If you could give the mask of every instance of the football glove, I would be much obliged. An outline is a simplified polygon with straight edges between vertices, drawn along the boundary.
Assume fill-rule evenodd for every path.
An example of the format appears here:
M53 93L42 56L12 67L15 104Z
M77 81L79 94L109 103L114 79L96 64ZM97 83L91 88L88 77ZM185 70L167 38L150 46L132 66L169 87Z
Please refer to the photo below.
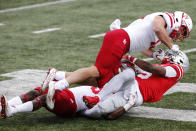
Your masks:
M160 49L159 49L154 52L153 53L153 58L156 60L162 60L164 58L165 54L164 50Z
M179 46L177 45L173 45L171 49L172 51L177 52L179 51Z

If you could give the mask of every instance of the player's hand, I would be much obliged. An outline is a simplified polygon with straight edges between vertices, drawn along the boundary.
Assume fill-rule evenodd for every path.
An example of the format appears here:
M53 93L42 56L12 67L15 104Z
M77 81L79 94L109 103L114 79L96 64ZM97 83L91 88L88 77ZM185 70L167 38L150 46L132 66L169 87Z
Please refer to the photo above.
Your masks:
M171 49L172 51L177 52L179 51L179 46L177 45L173 45Z
M125 109L122 107L120 107L120 108L109 114L104 117L105 119L112 120L116 119L121 116L125 113L126 113Z
M165 54L164 50L160 49L159 49L154 52L153 53L153 58L156 60L162 60L164 58Z
M171 49L168 50L172 53L170 54L178 54L180 50L178 45L173 45Z
M134 62L138 59L134 57L129 55L126 55L122 57L121 61L121 65L119 71L120 72L121 72L125 69L127 68L131 68L134 69Z
M110 30L120 29L121 22L120 19L115 19L117 20L113 21L109 28L110 28Z

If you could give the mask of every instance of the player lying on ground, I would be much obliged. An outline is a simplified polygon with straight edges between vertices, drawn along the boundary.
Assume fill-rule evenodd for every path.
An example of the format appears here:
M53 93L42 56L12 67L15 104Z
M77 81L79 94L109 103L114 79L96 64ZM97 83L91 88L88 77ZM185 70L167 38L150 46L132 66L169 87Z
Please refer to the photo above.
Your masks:
M114 20L110 28L115 29L106 33L103 40L102 46L97 56L94 66L79 69L73 72L68 75L64 74L67 77L55 83L51 81L54 85L50 88L53 88L61 90L67 87L72 84L77 83L83 82L86 80L93 78L97 80L97 84L99 88L102 88L113 76L117 74L120 66L120 62L123 55L127 53L138 52L143 51L141 52L147 56L152 57L158 59L157 55L153 53L153 48L161 44L162 43L172 50L177 51L178 49L177 45L173 46L170 39L171 37L175 41L182 41L189 36L192 29L192 21L190 17L184 12L177 11L173 13L164 12L166 13L159 12L151 14L136 20L127 27L120 29L120 24ZM52 101L54 91L48 95ZM43 90L47 88L47 86L43 86Z
M122 72L111 79L104 87L97 96L92 97L90 96L84 96L85 100L89 107L95 106L90 109L85 111L84 114L89 116L96 117L100 116L104 114L111 113L107 118L113 119L119 116L128 111L131 107L140 105L145 102L155 102L160 100L165 92L178 82L188 70L189 66L189 61L187 56L181 51L174 53L167 50L166 55L161 64L154 64L154 65L139 59L134 60L134 64L147 71L139 70L136 74L135 78L133 73L134 73L132 68L127 69ZM112 95L106 99L104 97L113 92L117 92L113 95ZM123 91L117 91L120 89L122 90L122 87L125 88ZM112 112L116 110L116 112ZM94 104L99 103L96 105Z
M85 111L87 108L82 101L82 97L85 95L93 96L99 92L100 88L91 87L87 86L81 86L83 87L72 88L68 90L69 89L65 89L62 91L56 90L55 92L55 96L56 100L54 106L54 108L50 111L58 115L68 117L73 116L79 111ZM110 112L114 111L114 108L110 108L115 105L116 108L122 106L128 102L129 107L131 105L132 107L132 104L130 104L133 99L129 99L135 94L133 93L137 92L137 96L134 100L137 99L137 101L133 104L138 105L140 105L144 101L139 88L135 88L135 83L137 86L137 83L133 82L132 83L133 79L129 79L131 80L123 84L123 88L120 89L122 90L113 95L114 97L108 96L110 98L106 99L104 97L104 101L100 103L90 110L86 111L84 114L89 116L90 115L93 117L98 117L104 114L110 113ZM45 102L47 90L43 93L41 93L41 88L39 87L31 91L26 94L19 96L21 97L16 97L7 102L5 95L1 97L2 108L1 115L4 118L9 117L16 113L23 112L29 112L34 111L42 107L42 106L46 107L46 103ZM130 73L134 72L132 70L127 69L121 73L116 76L123 76L120 78L124 78L129 77ZM141 60L136 60L135 64L136 63L138 63L142 62L143 64L143 68L145 68L149 66L148 70L152 72L155 71L153 67L151 71L151 66L147 63ZM180 78L179 74L175 74L178 75L178 76L173 76L173 78L169 78L169 82L171 79L171 81L175 80L179 76ZM171 65L166 65L170 67L170 66L174 68L173 72L178 71ZM141 82L145 83L147 81L142 79L141 78ZM182 61L187 63L187 62L186 58ZM170 59L175 61L172 56ZM113 98L119 98L117 101ZM112 79L109 83L113 83ZM108 105L113 105L109 108ZM168 67L166 67L166 72L168 69ZM129 73L128 74L128 75L124 73L125 72ZM147 94L146 99L149 97ZM168 70L172 71L172 68ZM121 96L125 96L125 99ZM127 110L127 106L123 106L126 108ZM176 56L176 58L180 58L178 57ZM56 79L59 77L55 77ZM126 92L123 90L127 90ZM180 59L177 60L181 60L181 57ZM188 68L187 64L186 67ZM177 65L176 68L178 67Z
M56 103L55 101L54 109L51 110L47 108L46 103L46 99L47 89L45 92L41 93L41 87L38 87L33 90L32 90L25 94L23 94L12 99L8 101L7 102L6 96L2 95L1 97L1 101L2 109L0 105L1 117L4 119L12 116L18 113L23 112L30 112L35 111L41 108L42 107L46 107L46 109L55 114L62 117L71 117L75 116L77 112L82 111L87 109L86 105L85 104L82 100L83 95L95 96L100 90L99 88L88 86L81 86L69 89L65 89L62 91L56 90L55 95Z

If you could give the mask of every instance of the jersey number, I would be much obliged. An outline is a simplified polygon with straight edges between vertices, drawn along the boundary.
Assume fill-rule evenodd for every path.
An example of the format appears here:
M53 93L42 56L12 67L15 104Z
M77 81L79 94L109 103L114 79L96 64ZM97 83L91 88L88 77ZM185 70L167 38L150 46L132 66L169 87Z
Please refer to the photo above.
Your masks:
M151 73L144 73L136 75L142 79L147 79L153 74Z

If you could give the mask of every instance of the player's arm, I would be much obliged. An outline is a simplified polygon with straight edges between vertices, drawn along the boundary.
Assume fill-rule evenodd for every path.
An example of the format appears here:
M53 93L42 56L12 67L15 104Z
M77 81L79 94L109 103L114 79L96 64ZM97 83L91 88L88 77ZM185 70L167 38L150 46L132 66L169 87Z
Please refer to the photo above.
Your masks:
M106 119L112 120L116 119L121 116L125 113L126 113L126 111L124 107L120 107L120 108L111 113L106 115L105 118Z
M141 69L151 73L154 74L158 75L159 76L165 77L166 73L166 69L164 67L156 65L154 65L148 62L143 60L138 59L136 60L135 60L134 64L141 68Z
M132 56L128 56L127 58L129 62L136 65L143 70L154 74L159 76L164 77L166 76L166 68L165 68L161 66L152 64L146 61L139 59L136 58Z
M141 53L145 56L149 57L153 57L153 54L154 50L153 49L149 49L147 50L141 51Z
M162 16L156 16L154 20L153 27L153 29L156 35L162 43L166 45L169 49L171 49L173 45L171 42L170 38L167 33L165 27L166 29L167 25L166 22Z

